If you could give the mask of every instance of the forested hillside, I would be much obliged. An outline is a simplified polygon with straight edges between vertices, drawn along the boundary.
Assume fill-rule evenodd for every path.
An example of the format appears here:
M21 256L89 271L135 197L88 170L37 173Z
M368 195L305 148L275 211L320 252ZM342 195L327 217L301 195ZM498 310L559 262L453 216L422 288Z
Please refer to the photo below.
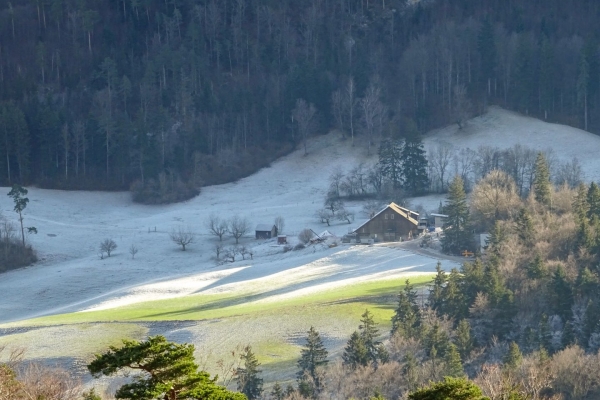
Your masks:
M15 182L65 188L126 188L137 180L137 189L150 186L152 190L192 192L202 184L231 180L257 169L311 135L337 126L351 138L402 134L400 120L413 119L421 132L444 124L458 122L494 103L529 114L594 131L600 132L600 67L597 18L600 14L600 3L594 0L495 1L317 0L307 1L275 0L46 0L0 1L0 183Z

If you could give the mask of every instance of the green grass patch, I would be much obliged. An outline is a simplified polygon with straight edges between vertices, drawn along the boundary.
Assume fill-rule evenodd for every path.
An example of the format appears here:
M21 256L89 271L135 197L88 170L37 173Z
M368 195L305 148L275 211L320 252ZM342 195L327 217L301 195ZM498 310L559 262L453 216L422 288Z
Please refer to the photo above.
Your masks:
M170 299L145 302L107 310L54 315L15 323L10 326L32 326L99 322L124 321L211 320L246 315L279 313L286 309L304 309L308 312L334 316L352 314L365 307L392 311L395 301L394 297L404 285L406 278L389 280L372 281L334 288L308 295L299 296L273 301L268 300L269 293L261 293L241 295L231 294L206 295L202 294ZM411 277L411 283L418 285L429 283L432 278L431 274Z

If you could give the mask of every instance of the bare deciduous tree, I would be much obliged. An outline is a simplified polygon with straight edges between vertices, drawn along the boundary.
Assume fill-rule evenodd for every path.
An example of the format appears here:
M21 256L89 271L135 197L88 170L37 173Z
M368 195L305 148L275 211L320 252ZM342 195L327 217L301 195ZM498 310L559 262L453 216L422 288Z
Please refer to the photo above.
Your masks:
M228 231L227 221L223 220L215 214L211 214L206 222L207 227L211 233L219 238L219 241L222 241L222 237Z
M379 86L378 79L374 78L371 82L367 89L363 98L359 102L362 113L361 124L361 128L367 136L368 140L368 154L370 154L375 134L380 132L375 132L378 126L377 122L381 113L384 111L384 107L380 99L381 91Z
M467 91L465 85L460 84L454 87L454 92L453 117L457 124L459 129L462 129L466 120L470 118L472 114L472 105L467 95Z
M117 245L114 240L108 238L101 242L100 247L100 252L101 254L106 253L108 257L110 257L112 252L117 248Z
M429 151L429 159L430 163L439 183L439 191L444 192L445 188L448 178L448 168L450 164L453 157L453 153L452 146L444 143L437 146Z
M134 259L136 254L138 253L138 249L136 245L135 244L131 244L130 249L129 247L129 252L132 258L133 259Z
M312 103L308 104L304 99L297 99L295 108L292 110L292 114L293 120L297 123L298 129L303 141L304 147L304 154L307 155L307 139L314 131L316 127L316 122L315 115L317 111L315 107Z
M337 213L337 219L341 221L347 221L350 225L354 220L354 213L349 211L344 208L341 208Z
M220 260L221 253L223 252L223 246L221 243L217 243L214 248L217 260Z
M486 228L490 228L494 221L508 217L510 212L518 208L519 198L514 180L509 175L499 170L495 170L491 172L474 187L471 199L471 202L475 218L479 218L481 222Z
M344 174L341 168L342 167L337 166L332 172L332 173L329 178L330 185L329 188L329 193L334 194L336 198L340 196L341 184L343 180L344 176Z
M274 223L277 229L277 233L280 234L282 234L285 226L285 222L283 217L281 216L277 216L275 219Z
M185 227L179 226L171 231L170 236L171 240L176 244L182 246L182 251L186 251L186 246L195 242L195 235L189 227Z
M334 216L334 215L331 210L325 208L323 209L318 210L316 214L322 223L327 223L328 226L330 226L330 221Z
M236 215L230 219L228 226L228 231L235 239L237 244L239 243L239 239L243 236L249 231L250 227L250 223L245 217L241 217Z

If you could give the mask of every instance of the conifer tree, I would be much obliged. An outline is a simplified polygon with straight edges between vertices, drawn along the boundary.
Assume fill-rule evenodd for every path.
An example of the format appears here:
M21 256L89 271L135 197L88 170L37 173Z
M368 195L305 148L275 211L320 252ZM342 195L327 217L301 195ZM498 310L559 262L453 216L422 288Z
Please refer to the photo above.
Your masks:
M117 391L115 397L119 399L150 399L163 398L171 400L200 398L210 400L242 400L246 398L243 394L231 392L215 383L217 378L211 379L208 373L200 370L193 357L194 346L190 344L178 344L169 342L162 336L154 336L145 341L123 340L123 346L119 348L110 345L109 351L97 356L87 367L90 373L95 377L102 375L111 376L121 370L130 370L142 371L148 374L147 378L140 377L132 382L121 386Z
M466 317L468 313L468 304L465 298L462 285L463 277L456 268L453 268L448 276L446 284L442 290L442 303L441 312L449 317L458 319Z
M392 139L388 140L385 140L381 142L379 150L379 163L381 174L388 179L392 183L394 188L400 188L402 185L402 155L404 144L401 139Z
M393 335L397 333L408 338L415 337L420 325L420 311L417 302L417 293L407 278L405 288L398 294L398 304L392 318L392 329L391 334Z
M426 353L430 358L434 358L434 356L444 357L445 356L450 344L450 341L447 334L443 331L439 323L440 322L435 321L429 329L425 335L423 339L423 344Z
M496 220L492 229L486 241L486 249L487 253L491 254L497 257L501 257L501 246L505 241L507 236L504 228L501 224L500 221Z
M462 364L460 355L455 345L451 343L448 348L444 357L445 364L445 371L444 375L452 377L460 377L464 376L464 369Z
M456 176L453 180L449 188L449 192L445 207L445 211L448 216L444 223L444 235L442 239L442 247L444 252L452 254L458 254L464 250L471 249L473 241L471 235L469 210L464 189L464 182L460 176Z
M521 364L522 360L522 354L516 342L512 341L509 345L508 353L504 356L503 361L504 367L510 370L514 370Z
M579 221L580 221L588 216L589 207L588 200L588 192L589 190L584 183L580 183L577 188L577 193L573 202L573 210Z
M441 267L441 262L438 261L436 265L436 275L434 278L432 286L430 289L428 300L429 306L433 309L437 311L442 309L443 303L443 289L447 280L447 277L444 271Z
M594 182L592 182L589 187L587 194L587 217L591 219L593 216L600 217L600 187Z
M349 366L353 369L359 366L364 366L368 365L369 359L369 354L367 349L358 331L354 331L351 336L344 350L342 357L344 364Z
M403 374L406 378L407 384L409 390L413 390L417 387L418 381L417 368L418 366L417 361L414 355L409 353L404 356L403 362L404 362L402 369Z
M323 383L317 372L317 368L326 366L328 362L327 358L328 353L322 341L318 332L311 326L308 332L305 346L301 351L300 359L298 362L299 369L298 376L298 380L302 381L306 373L312 378L317 394L323 387Z
M549 352L553 351L552 344L552 338L548 321L548 317L546 314L542 314L539 326L539 340L541 348L542 348Z
M263 389L263 379L258 376L262 371L257 368L261 366L252 350L251 346L247 345L240 356L243 361L243 367L237 368L235 380L237 381L237 390L245 395L250 400L258 399L262 395Z
M538 202L547 206L551 206L551 191L550 174L548 165L544 154L540 152L537 156L535 164L534 183L533 181L535 200Z
M474 342L471 335L471 328L469 322L465 319L461 319L456 329L456 334L455 341L456 347L463 361L467 359L471 353L474 347Z
M282 400L285 398L285 394L279 382L276 382L273 387L270 393L271 397L276 400Z
M572 315L573 294L571 284L567 279L564 267L560 266L555 270L550 283L550 287L552 295L552 301L554 312L560 316L565 321L571 319Z
M546 269L543 261L541 256L538 252L535 257L527 266L527 276L531 279L539 279L544 277L546 273Z
M406 139L405 143L402 149L401 158L402 162L403 186L410 194L417 195L426 192L429 185L429 179L427 171L428 163L422 141L419 136L414 135Z
M534 229L533 220L530 214L526 208L521 208L517 217L515 221L516 224L517 234L520 243L524 246L528 246L532 244L534 240Z
M422 388L408 395L408 400L489 400L488 397L483 396L481 389L473 383L465 378L461 378L445 377L443 382L431 383L430 386Z
M385 363L390 359L387 351L381 342L377 340L380 331L376 327L377 324L374 322L372 313L368 309L362 314L361 325L359 325L360 336L367 350L368 357L370 362L376 365L379 363Z

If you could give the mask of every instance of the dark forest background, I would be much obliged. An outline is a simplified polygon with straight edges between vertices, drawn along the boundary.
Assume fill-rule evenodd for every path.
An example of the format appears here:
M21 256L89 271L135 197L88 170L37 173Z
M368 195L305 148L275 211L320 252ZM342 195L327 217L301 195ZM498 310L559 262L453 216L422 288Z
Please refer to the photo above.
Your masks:
M176 188L193 192L198 186L235 179L260 168L300 143L307 135L337 128L351 136L401 136L407 120L421 132L485 111L486 105L495 104L548 120L600 133L600 25L600 2L593 0L461 0L412 1L400 0L36 0L0 1L0 184L18 183L60 188L113 189L156 187L166 191ZM311 114L313 104L316 125L303 123L301 115Z

